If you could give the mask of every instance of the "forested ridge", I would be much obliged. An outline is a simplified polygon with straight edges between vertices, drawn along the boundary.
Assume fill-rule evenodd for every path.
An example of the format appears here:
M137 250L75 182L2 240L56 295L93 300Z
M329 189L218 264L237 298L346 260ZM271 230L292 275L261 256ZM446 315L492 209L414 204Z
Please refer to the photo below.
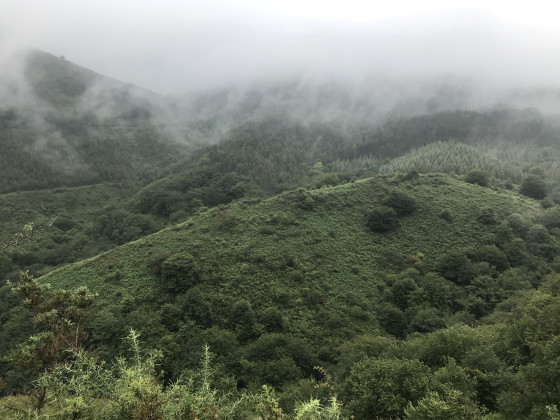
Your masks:
M267 112L248 117L248 101L221 117L221 97L206 99L195 123L192 114L182 122L168 100L104 78L58 58L38 53L27 73L42 120L33 119L28 109L16 106L0 108L1 180L0 211L0 302L0 418L261 419L558 419L558 359L560 267L560 141L557 120L534 109L451 110L427 114L395 116L373 124L361 118L352 123ZM111 103L109 115L92 106L94 94Z

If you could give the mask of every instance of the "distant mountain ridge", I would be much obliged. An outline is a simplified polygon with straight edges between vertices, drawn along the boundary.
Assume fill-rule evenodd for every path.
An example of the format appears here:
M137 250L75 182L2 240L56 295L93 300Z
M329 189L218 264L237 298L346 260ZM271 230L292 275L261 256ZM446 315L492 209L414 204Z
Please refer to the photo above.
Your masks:
M179 132L173 133L161 129L166 111L172 105L166 98L131 85L113 80L44 52L33 50L27 53L23 72L18 80L2 90L11 92L12 99L8 94L0 98L0 105L7 102L8 106L0 107L0 145L3 151L0 161L0 192L92 184L107 181L139 180L153 168L160 168L172 162L185 152L189 142Z
M480 86L470 81L446 78L425 82L411 81L401 85L394 81L379 78L353 84L345 84L333 81L320 83L302 79L236 88L212 90L171 98L104 76L59 57L39 50L29 50L20 64L11 66L12 77L0 76L0 145L3 151L0 161L0 192L94 184L99 182L132 181L144 184L158 178L164 167L177 161L195 147L219 143L231 137L231 132L244 124L271 118L282 119L307 127L318 124L327 126L345 139L356 140L359 154L395 155L395 144L418 133L416 146L457 137L456 130L446 128L459 116L468 124L473 114L477 124L484 126L496 119L501 136L522 138L525 129L531 139L544 123L554 138L559 124L533 106L540 103L547 109L560 109L560 95L556 89L519 89L481 100ZM507 100L523 108L519 111L508 109ZM506 101L497 107L492 98ZM482 132L482 136L496 137L493 132ZM476 111L476 106L490 109Z

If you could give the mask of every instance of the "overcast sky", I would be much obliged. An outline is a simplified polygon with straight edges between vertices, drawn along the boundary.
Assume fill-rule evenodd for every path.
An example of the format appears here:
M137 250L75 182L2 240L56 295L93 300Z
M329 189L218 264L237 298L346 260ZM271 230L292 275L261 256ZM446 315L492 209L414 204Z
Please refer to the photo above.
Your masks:
M106 75L163 93L178 93L189 90L297 76L302 76L311 80L340 79L353 82L368 76L431 77L455 75L477 79L482 78L493 83L518 83L533 85L560 85L560 1L516 1L472 0L467 2L446 0L385 0L381 1L349 0L109 0L0 0L0 53L28 46L39 48Z

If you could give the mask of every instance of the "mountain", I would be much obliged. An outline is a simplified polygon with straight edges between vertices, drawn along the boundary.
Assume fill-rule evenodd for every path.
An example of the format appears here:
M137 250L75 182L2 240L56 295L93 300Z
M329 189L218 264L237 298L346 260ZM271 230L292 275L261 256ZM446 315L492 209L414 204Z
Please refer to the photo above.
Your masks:
M107 78L65 60L37 50L26 52L22 59L23 72L18 79L3 78L4 92L0 104L0 146L3 152L0 158L0 192L83 185L116 180L127 180L138 181L177 159L188 149L189 141L177 131L161 129L162 122L169 115L173 105L169 100L151 92Z
M403 89L353 90L336 84L310 85L301 82L215 92L173 99L104 77L53 55L34 50L27 54L19 71L1 79L0 144L6 152L0 156L0 304L0 417L145 418L398 418L511 418L530 419L555 418L557 401L560 268L560 126L553 112L524 107L473 107L474 91L465 84L431 85L408 94ZM555 100L555 90L520 93L519 100Z
M154 344L184 325L200 333L212 326L236 333L231 314L238 302L249 302L258 320L265 309L278 309L283 317L282 331L304 341L315 353L324 346L334 350L348 336L383 333L379 311L392 282L392 276L409 269L425 272L435 271L441 256L455 252L475 252L482 247L491 246L505 259L501 265L488 260L480 273L497 277L507 268L520 264L496 248L495 228L515 212L528 223L544 213L537 203L511 192L494 190L469 184L445 175L426 175L403 183L393 176L363 180L339 186L311 190L297 189L267 200L249 200L204 211L185 222L82 262L53 271L40 279L59 288L71 288L86 284L92 291L102 293L103 307L119 320L118 325L131 325L144 331L144 341ZM411 216L399 216L397 229L385 233L372 232L367 226L368 216L373 209L387 202L394 191L412 196L418 208ZM165 273L175 259L177 273L185 270L184 279ZM179 319L167 319L165 310L176 308ZM196 272L191 283L188 273L190 264ZM250 342L265 332L255 329ZM487 212L491 220L489 226L483 219ZM484 256L476 256L472 261L486 261ZM107 345L100 339L96 346Z
M238 389L250 390L265 382L280 391L280 405L289 413L298 399L308 393L320 378L312 368L320 364L335 376L335 386L352 413L361 413L366 400L351 388L351 381L359 380L358 363L365 374L378 362L365 356L377 356L387 363L397 357L401 366L415 362L425 375L443 375L438 369L457 369L467 383L453 382L449 387L472 386L480 375L497 381L478 394L474 391L460 404L484 404L489 410L497 410L496 397L515 392L506 380L509 370L525 364L486 346L497 346L504 323L540 284L549 286L560 252L557 206L546 210L538 202L512 191L470 184L455 175L408 173L377 176L332 187L290 190L268 199L246 199L199 212L186 221L93 257L47 273L38 282L68 291L85 285L99 297L82 329L85 346L105 360L124 350L121 339L129 327L141 332L143 347L164 349L160 367L166 381L175 380L184 369L195 369L199 362L199 347L208 344L224 377L234 377ZM30 332L29 326L14 332L12 324L26 325L22 314L12 307L0 331L8 340L19 340ZM480 359L463 359L453 345L455 339L468 352L483 349L499 361L499 369L481 364ZM4 372L4 378L17 378L16 369Z

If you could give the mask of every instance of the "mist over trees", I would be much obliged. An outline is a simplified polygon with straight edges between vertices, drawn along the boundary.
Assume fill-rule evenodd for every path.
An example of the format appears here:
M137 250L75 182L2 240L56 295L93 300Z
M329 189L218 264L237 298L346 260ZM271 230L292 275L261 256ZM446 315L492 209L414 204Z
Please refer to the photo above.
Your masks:
M0 417L24 419L263 419L559 419L558 361L560 254L560 110L557 8L472 2L462 7L433 0L419 4L405 1L399 10L389 3L276 2L156 3L122 1L109 6L83 0L78 7L55 0L29 8L10 2L0 4L0 338Z

